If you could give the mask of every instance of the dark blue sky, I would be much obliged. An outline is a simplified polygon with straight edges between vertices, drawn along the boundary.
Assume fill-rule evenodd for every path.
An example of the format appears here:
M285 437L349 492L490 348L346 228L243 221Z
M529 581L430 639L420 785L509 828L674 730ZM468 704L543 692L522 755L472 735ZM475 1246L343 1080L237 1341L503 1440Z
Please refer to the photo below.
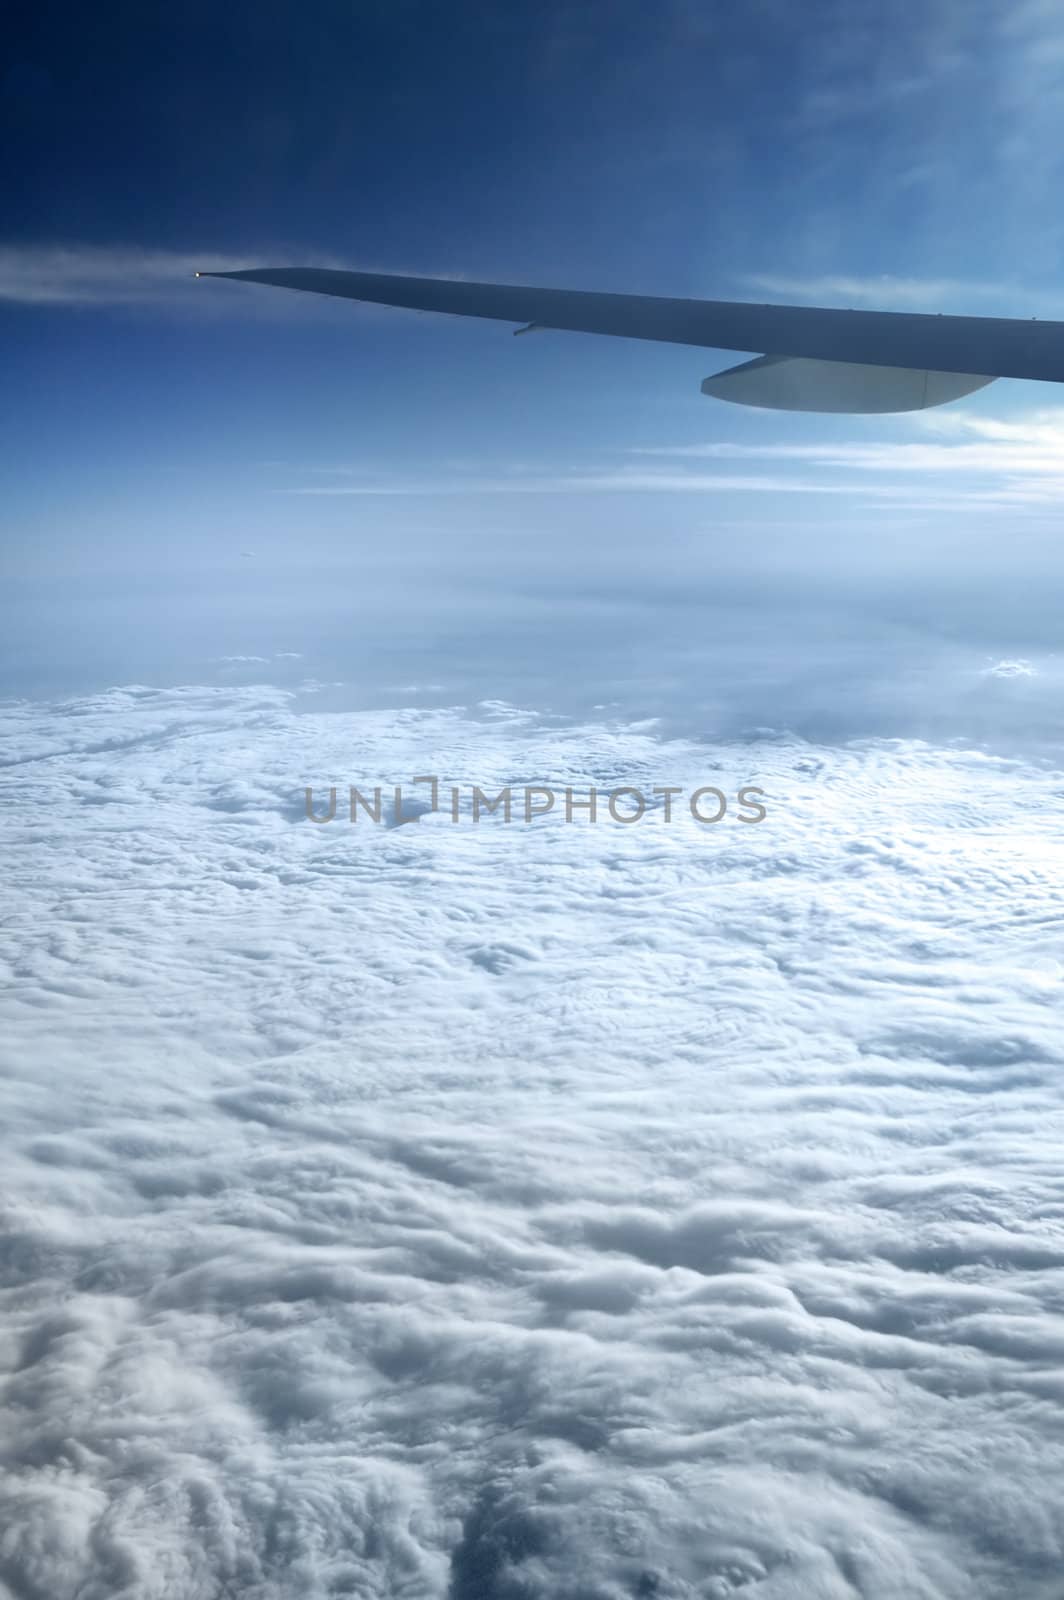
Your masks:
M734 356L559 334L513 342L506 328L346 306L240 285L195 282L194 267L305 262L651 292L1048 315L1064 308L1061 101L1064 29L1054 5L974 0L882 5L753 0L748 4L326 4L21 7L5 38L0 127L5 201L0 226L0 401L8 480L0 526L7 599L3 669L9 688L198 673L222 655L309 647L317 630L341 641L328 659L339 672L367 622L418 614L443 663L474 592L491 595L496 623L543 593L566 605L589 593L633 604L649 590L717 604L728 583L777 606L805 591L845 597L848 616L888 585L907 626L962 588L971 596L946 629L1048 635L1047 576L1055 581L1057 422L1034 417L1059 397L1040 385L1002 385L931 419L816 419L740 412L702 399L699 380ZM1001 570L1005 544L1025 561Z
M696 0L506 6L488 3L237 4L225 6L27 6L8 37L4 78L5 230L9 238L107 244L117 240L221 252L279 243L448 266L583 274L590 265L616 282L641 280L651 268L682 290L719 271L819 267L815 231L827 229L840 266L889 272L932 253L961 273L981 236L983 263L993 256L1015 107L999 70L1016 39L1003 30L1006 8L932 4L795 6L772 0L735 6ZM944 208L928 187L948 170L965 185ZM883 233L916 229L903 253L883 249ZM765 215L777 218L779 254L765 260ZM960 211L968 221L962 238L946 239Z

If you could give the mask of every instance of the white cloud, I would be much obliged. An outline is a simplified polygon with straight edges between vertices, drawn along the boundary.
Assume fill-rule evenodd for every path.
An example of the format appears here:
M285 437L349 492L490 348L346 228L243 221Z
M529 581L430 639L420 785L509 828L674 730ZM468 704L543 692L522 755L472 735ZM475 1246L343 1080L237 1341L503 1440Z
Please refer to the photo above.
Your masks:
M262 1600L343 1593L462 1600L757 1594L768 1600L960 1600L1049 1594L1064 1555L1059 1416L1064 1274L1059 908L1062 773L965 749L876 740L830 749L779 737L720 745L659 739L650 726L565 724L505 705L316 715L279 689L124 690L51 707L7 706L2 829L10 908L3 936L4 1237L2 1593L141 1600L237 1593ZM770 800L764 825L664 823L660 809L638 826L450 822L446 813L400 829L303 820L303 786L398 781L426 771L458 783L761 784Z
M1009 287L999 283L940 278L905 278L887 274L865 277L842 274L827 274L804 277L770 274L757 274L746 277L743 282L749 289L798 300L833 305L872 304L887 309L896 308L915 311L949 304L952 308L971 300L1008 298ZM1016 303L1026 297L1015 291Z
M620 464L578 467L561 473L515 469L490 476L464 470L428 472L403 478L384 478L353 467L328 468L331 481L290 485L279 490L282 494L317 498L577 495L596 494L764 494L839 497L861 512L937 509L998 514L1003 510L1038 518L1055 509L1064 491L1064 409L1046 408L1004 419L964 410L922 412L887 421L882 438L859 440L827 437L799 442L769 437L754 443L714 438L705 442L632 447Z
M693 494L736 493L844 496L849 504L864 511L877 503L903 502L907 508L912 503L913 489L902 484L865 482L856 493L852 480L809 479L781 473L643 469L624 465L612 470L520 478L421 478L389 483L334 486L302 486L281 491L287 494L312 497L429 497L477 495L634 494ZM998 488L974 490L951 486L938 495L922 490L919 504L958 508L985 506L993 508L1020 500L1046 501L1051 495L1002 486ZM835 460L829 447L820 457L782 456L790 464L814 462L829 469L839 465L857 465L856 461ZM879 459L880 470L891 470L889 448ZM704 454L701 447L679 449L675 454ZM771 446L764 453L771 458Z
M997 678L1028 678L1037 676L1037 669L1028 661L1021 659L1003 659L983 670L985 675Z
M663 458L711 463L771 463L797 474L810 469L843 473L834 483L766 472L763 485L809 492L855 494L887 500L919 495L919 503L991 508L1007 506L1037 510L1056 506L1064 492L1064 409L1048 408L1005 420L965 411L921 412L899 422L896 436L863 442L825 439L814 442L783 442L767 440L753 444L715 440L705 443L643 447L631 452L638 458ZM713 481L725 485L740 481L729 471L711 474L689 470L677 476L693 486ZM678 475L655 470L644 476L668 480ZM862 474L860 481L845 474Z
M270 656L254 654L231 654L213 658L213 664L230 666L268 664L272 661L295 661L304 659L301 652L287 651L279 651Z

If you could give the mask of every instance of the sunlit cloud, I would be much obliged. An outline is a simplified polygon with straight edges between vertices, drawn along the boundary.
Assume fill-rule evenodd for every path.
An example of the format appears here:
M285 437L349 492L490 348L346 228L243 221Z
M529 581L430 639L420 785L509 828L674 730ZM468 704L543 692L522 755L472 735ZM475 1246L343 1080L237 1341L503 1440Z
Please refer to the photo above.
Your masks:
M959 493L966 504L1055 504L1064 492L1064 408L1042 410L1007 421L967 412L920 413L908 425L934 437L886 439L864 442L831 439L798 443L768 440L752 444L716 440L701 444L639 447L631 453L638 457L728 463L770 463L799 471L808 468L883 477L920 478L922 494L936 476L943 480L944 493L954 497ZM862 483L860 493L890 494L891 485ZM845 475L837 484L823 487L854 493L854 477ZM803 481L795 475L790 487L800 492ZM957 481L964 478L975 480L969 489Z

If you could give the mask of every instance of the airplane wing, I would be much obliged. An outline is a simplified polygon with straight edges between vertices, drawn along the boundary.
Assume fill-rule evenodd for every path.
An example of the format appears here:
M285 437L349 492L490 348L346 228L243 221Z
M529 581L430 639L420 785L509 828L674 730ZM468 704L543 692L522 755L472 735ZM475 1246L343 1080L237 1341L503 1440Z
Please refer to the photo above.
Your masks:
M743 404L781 409L856 413L916 410L949 402L1002 377L1064 382L1064 322L800 307L541 288L327 269L293 267L196 274L301 290L383 305L520 323L517 333L548 329L619 336L756 354L755 358L707 378L701 386L705 394Z

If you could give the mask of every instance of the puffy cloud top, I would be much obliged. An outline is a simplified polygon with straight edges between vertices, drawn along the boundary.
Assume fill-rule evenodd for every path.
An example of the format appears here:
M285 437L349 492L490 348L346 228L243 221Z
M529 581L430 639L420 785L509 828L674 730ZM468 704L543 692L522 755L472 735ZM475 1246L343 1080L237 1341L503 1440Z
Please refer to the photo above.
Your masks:
M276 689L123 691L5 715L4 1147L3 1490L0 1595L115 1600L361 1596L510 1600L757 1596L759 1600L956 1600L1055 1593L1062 1561L1064 1297L1059 905L1062 774L964 749L875 740L828 750L785 738L705 746L622 723L578 725L504 705L327 715ZM390 784L434 771L447 784L764 788L766 822L708 826L653 805L639 824L429 814L410 827L305 820L303 787Z

